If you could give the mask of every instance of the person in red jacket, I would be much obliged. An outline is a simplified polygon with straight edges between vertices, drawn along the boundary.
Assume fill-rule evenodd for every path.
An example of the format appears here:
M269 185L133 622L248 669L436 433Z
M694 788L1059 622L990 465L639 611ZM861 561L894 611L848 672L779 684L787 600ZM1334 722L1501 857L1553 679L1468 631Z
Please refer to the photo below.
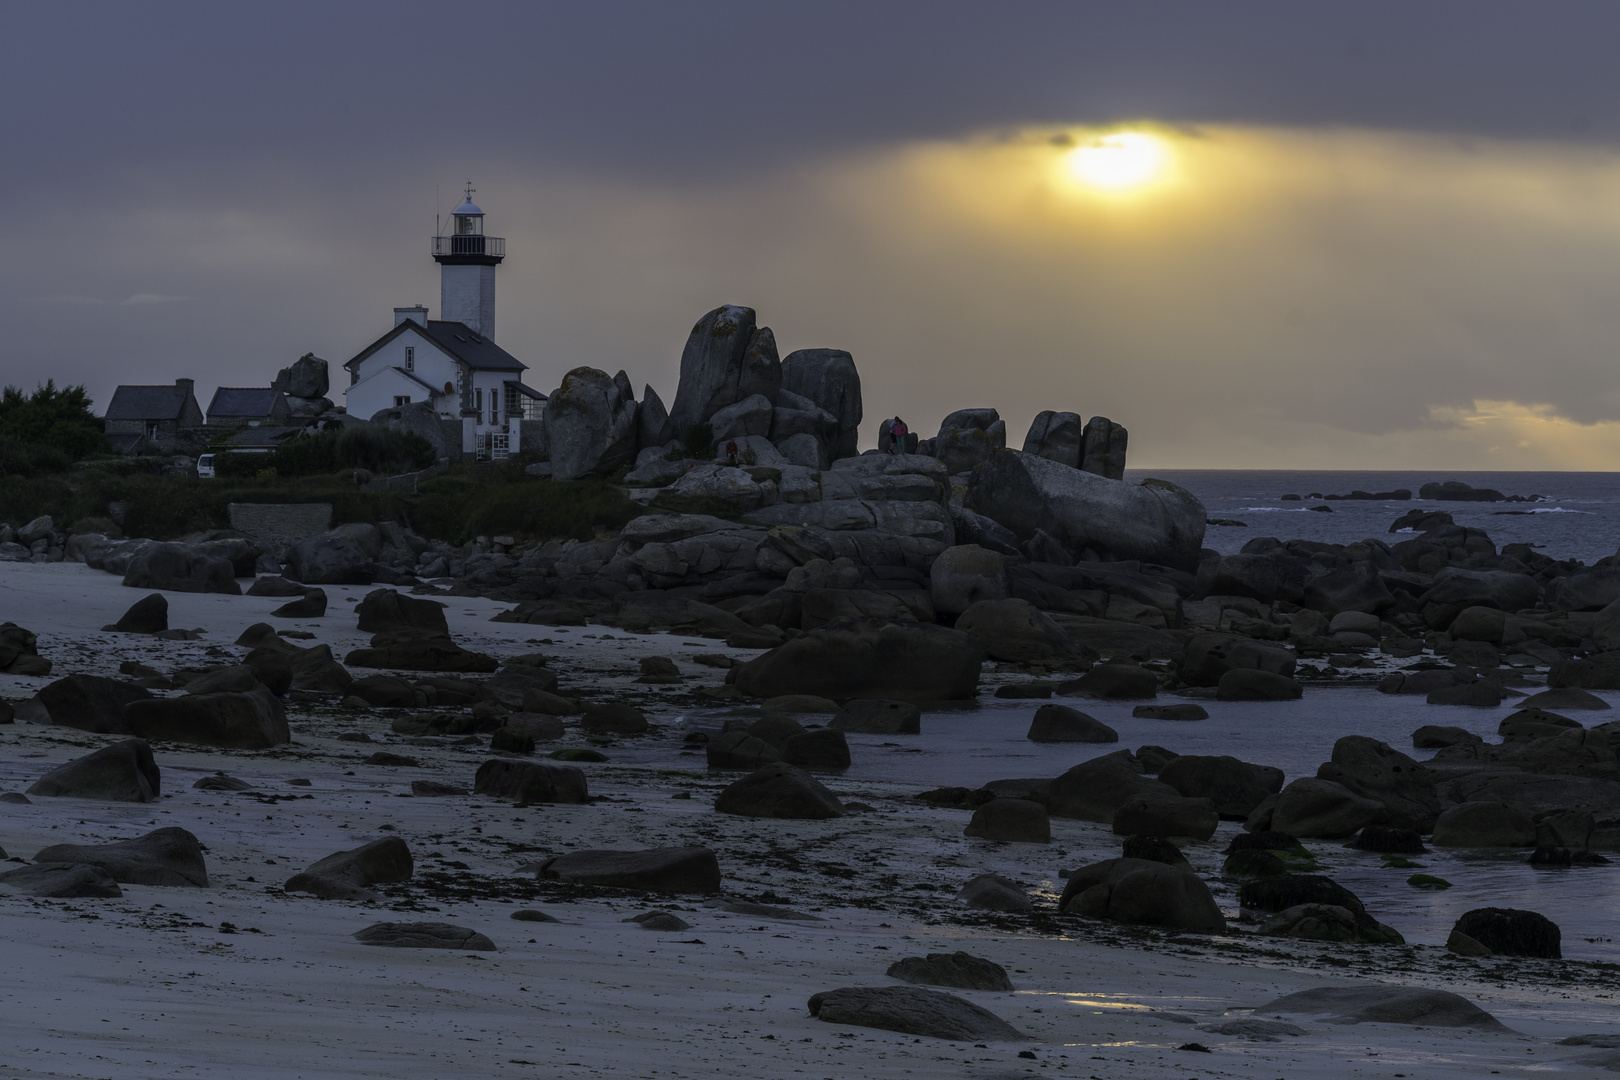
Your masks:
M907 440L908 430L904 420L896 416L891 423L891 453L899 454L907 452Z

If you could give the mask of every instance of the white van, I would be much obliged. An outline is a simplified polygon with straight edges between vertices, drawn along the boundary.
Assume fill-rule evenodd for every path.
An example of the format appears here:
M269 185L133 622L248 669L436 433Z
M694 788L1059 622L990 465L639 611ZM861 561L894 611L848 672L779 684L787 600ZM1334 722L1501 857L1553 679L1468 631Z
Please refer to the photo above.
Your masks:
M212 479L216 477L214 464L215 454L202 454L197 461L197 474L199 479Z

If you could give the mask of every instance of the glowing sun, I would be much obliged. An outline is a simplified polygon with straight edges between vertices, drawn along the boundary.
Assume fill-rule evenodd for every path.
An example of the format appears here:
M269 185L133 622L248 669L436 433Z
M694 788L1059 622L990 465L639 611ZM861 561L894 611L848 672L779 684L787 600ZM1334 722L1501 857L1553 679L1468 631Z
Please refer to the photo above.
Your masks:
M1168 163L1169 153L1164 141L1152 135L1136 132L1120 132L1101 136L1078 146L1067 154L1067 164L1070 174L1076 181L1098 189L1121 192L1140 187L1159 177Z

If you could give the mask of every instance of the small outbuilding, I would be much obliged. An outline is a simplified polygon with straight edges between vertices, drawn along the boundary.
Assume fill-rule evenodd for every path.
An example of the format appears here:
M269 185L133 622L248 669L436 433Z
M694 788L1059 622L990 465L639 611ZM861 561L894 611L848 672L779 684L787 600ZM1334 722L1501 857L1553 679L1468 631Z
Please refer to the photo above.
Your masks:
M205 417L194 395L194 380L182 377L171 386L121 385L117 387L105 414L104 431L114 451L127 454L188 452L205 440Z
M208 426L216 428L274 426L289 426L292 422L291 410L285 394L273 388L242 388L220 387L216 391L207 411L206 420Z

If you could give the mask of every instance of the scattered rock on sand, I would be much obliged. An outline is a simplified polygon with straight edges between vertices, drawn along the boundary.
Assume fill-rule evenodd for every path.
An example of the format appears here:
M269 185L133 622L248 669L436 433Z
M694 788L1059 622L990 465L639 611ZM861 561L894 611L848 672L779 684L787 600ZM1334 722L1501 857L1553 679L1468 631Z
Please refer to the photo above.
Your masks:
M288 743L291 738L282 704L265 689L244 693L212 693L132 701L124 710L124 722L131 732L145 739L171 741L235 749L265 749Z
M475 794L511 799L526 803L585 803L588 798L586 776L578 767L505 759L491 759L482 764L475 775L473 790Z
M964 989L990 991L1012 991L1013 987L1005 969L992 961L958 951L951 953L931 953L924 957L905 957L892 964L886 971L887 976L912 984L942 986Z
M1185 797L1211 799L1218 815L1225 820L1245 820L1267 796L1281 791L1284 775L1282 771L1273 767L1252 764L1227 755L1216 756L1180 755L1165 763L1158 772L1159 778Z
M0 625L0 671L13 675L42 676L49 674L52 668L52 662L39 656L37 650L37 639L34 633L9 621Z
M1239 894L1242 907L1279 914L1298 908L1314 906L1343 908L1352 914L1355 925L1355 941L1376 944L1400 944L1405 941L1398 932L1372 918L1356 895L1328 877L1317 875L1288 874L1283 876L1250 881L1242 885ZM1301 912L1277 925L1286 927L1308 918L1318 918L1325 926L1333 921L1318 913L1314 915Z
M720 890L721 874L715 853L704 846L631 850L590 849L572 852L546 860L538 869L538 878L665 893L712 893Z
M545 912L535 909L521 909L510 914L511 919L521 921L560 924L561 920Z
M47 773L27 790L29 795L84 798L128 802L152 802L160 796L160 772L148 744L144 740L131 739L101 749L61 765Z
M370 648L353 649L345 658L345 663L353 666L415 671L485 673L495 671L499 666L496 660L484 654L465 649L446 635L416 630L394 630L373 634Z
M309 586L291 581L279 575L268 575L256 578L252 585L246 590L246 595L270 597L298 597L304 595Z
M1048 742L1112 743L1118 741L1118 732L1087 714L1067 706L1048 703L1036 710L1026 737L1029 741Z
M376 567L355 538L339 532L329 532L295 541L287 548L285 577L308 585L371 584L376 574Z
M1561 955L1561 931L1557 925L1539 913L1509 908L1486 907L1469 911L1459 918L1447 943L1447 949L1465 955L1501 955L1560 959Z
M1612 707L1601 698L1587 691L1574 687L1565 687L1543 691L1530 696L1517 703L1520 708L1535 708L1554 712L1565 711L1607 710Z
M1111 825L1119 808L1134 795L1142 794L1178 798L1180 794L1167 784L1142 774L1140 763L1133 755L1120 751L1077 765L1045 785L1044 796L1051 816L1095 821Z
M286 892L307 892L324 899L368 900L379 899L378 894L364 887L373 884L406 881L412 876L414 865L410 850L402 838L390 836L368 843L357 848L327 856L286 881L283 887Z
M209 883L202 849L195 835L184 829L171 826L155 830L135 839L103 845L58 844L40 850L34 857L35 863L59 863L86 864L101 867L120 883L165 886L190 886L207 888Z
M813 777L802 770L782 762L763 766L725 788L716 800L715 808L718 812L751 817L797 819L824 819L842 816L845 812L839 800Z
M359 630L368 634L401 630L417 630L447 636L449 632L444 603L404 595L393 589L376 589L367 594L355 607Z
M1123 836L1186 837L1201 841L1213 836L1219 821L1214 802L1207 798L1139 794L1131 797L1116 811L1111 825L1114 833Z
M1278 1042L1282 1036L1298 1037L1306 1034L1305 1029L1284 1022L1251 1017L1198 1026L1198 1030L1228 1037L1264 1042Z
M782 760L786 763L802 769L827 770L841 770L849 767L852 759L844 732L830 728L822 728L792 736L783 742L781 750Z
M856 699L846 702L829 723L829 727L844 732L881 735L920 734L921 712L918 706L910 702L882 699Z
M983 650L969 634L935 625L859 618L809 631L737 668L735 684L743 694L766 699L788 694L808 694L843 701L859 698L883 698L919 702L973 698L977 692Z
M1222 675L1216 687L1218 700L1229 701L1279 701L1299 699L1303 694L1303 685L1290 677L1268 671L1235 668Z
M1033 911L1033 901L1014 881L995 874L981 874L969 880L958 893L956 898L970 908L1012 913Z
M324 590L319 588L310 588L299 598L277 608L271 612L272 617L286 619L319 618L325 615L328 604L328 597Z
M1006 842L1049 843L1051 839L1050 822L1047 810L1042 804L1028 800L1005 798L996 798L977 808L964 831L964 835Z
M152 593L133 604L112 627L115 632L154 634L168 629L168 600L160 593Z
M1386 985L1360 987L1323 987L1287 995L1269 1002L1254 1011L1270 1015L1274 1013L1322 1017L1328 1022L1351 1024L1373 1022L1473 1029L1503 1033L1509 1030L1488 1013L1459 995L1447 991Z
M432 948L483 951L495 951L496 947L492 940L481 933L448 923L434 922L400 923L392 922L379 922L356 932L353 936L364 945L403 948Z
M52 724L100 734L132 734L123 719L123 706L133 701L151 699L153 695L145 689L129 682L94 675L74 674L54 681L41 689L36 696L50 717Z
M1369 940L1360 932L1356 911L1337 905L1310 903L1289 907L1267 919L1257 930L1261 935L1336 942L1360 942ZM1386 939L1382 934L1375 932L1371 943L1383 943Z
M1305 777L1290 783L1282 789L1271 817L1270 829L1297 837L1330 839L1351 836L1367 825L1379 821L1385 814L1384 804L1354 793L1342 784L1329 780Z
M1220 933L1226 930L1226 921L1203 879L1189 871L1154 861L1122 858L1095 863L1072 872L1058 904L1061 911L1091 917L1197 933Z
M1526 848L1536 846L1537 834L1536 825L1529 815L1520 808L1491 802L1466 802L1449 808L1440 815L1433 827L1431 842L1435 847L1492 848Z
M411 794L416 797L449 797L464 796L469 794L468 789L461 786L429 780L418 780L411 783Z
M177 543L148 543L130 558L121 584L127 587L183 592L240 595L242 590L235 580L235 568L230 560L207 554L195 547Z
M865 988L845 988L819 993L810 998L808 1007L812 1016L831 1024L875 1028L962 1042L1020 1041L1026 1036L988 1010L954 995L913 987L869 987Z
M1349 846L1358 850L1395 854L1422 854L1426 852L1421 835L1413 830L1393 828L1385 826L1370 825L1363 828L1356 838Z
M250 790L255 786L248 782L222 772L218 772L210 776L203 777L194 782L193 788L199 790L236 791Z
M1158 677L1151 671L1135 664L1120 662L1110 662L1097 665L1079 678L1062 684L1057 692L1066 696L1082 696L1105 700L1126 700L1156 697L1158 688Z
M666 932L677 932L691 929L690 925L679 917L666 911L654 910L623 920L639 924L641 929Z
M53 862L37 863L0 874L0 889L8 889L32 896L46 898L117 898L124 894L115 879L104 869L98 866L80 863Z

